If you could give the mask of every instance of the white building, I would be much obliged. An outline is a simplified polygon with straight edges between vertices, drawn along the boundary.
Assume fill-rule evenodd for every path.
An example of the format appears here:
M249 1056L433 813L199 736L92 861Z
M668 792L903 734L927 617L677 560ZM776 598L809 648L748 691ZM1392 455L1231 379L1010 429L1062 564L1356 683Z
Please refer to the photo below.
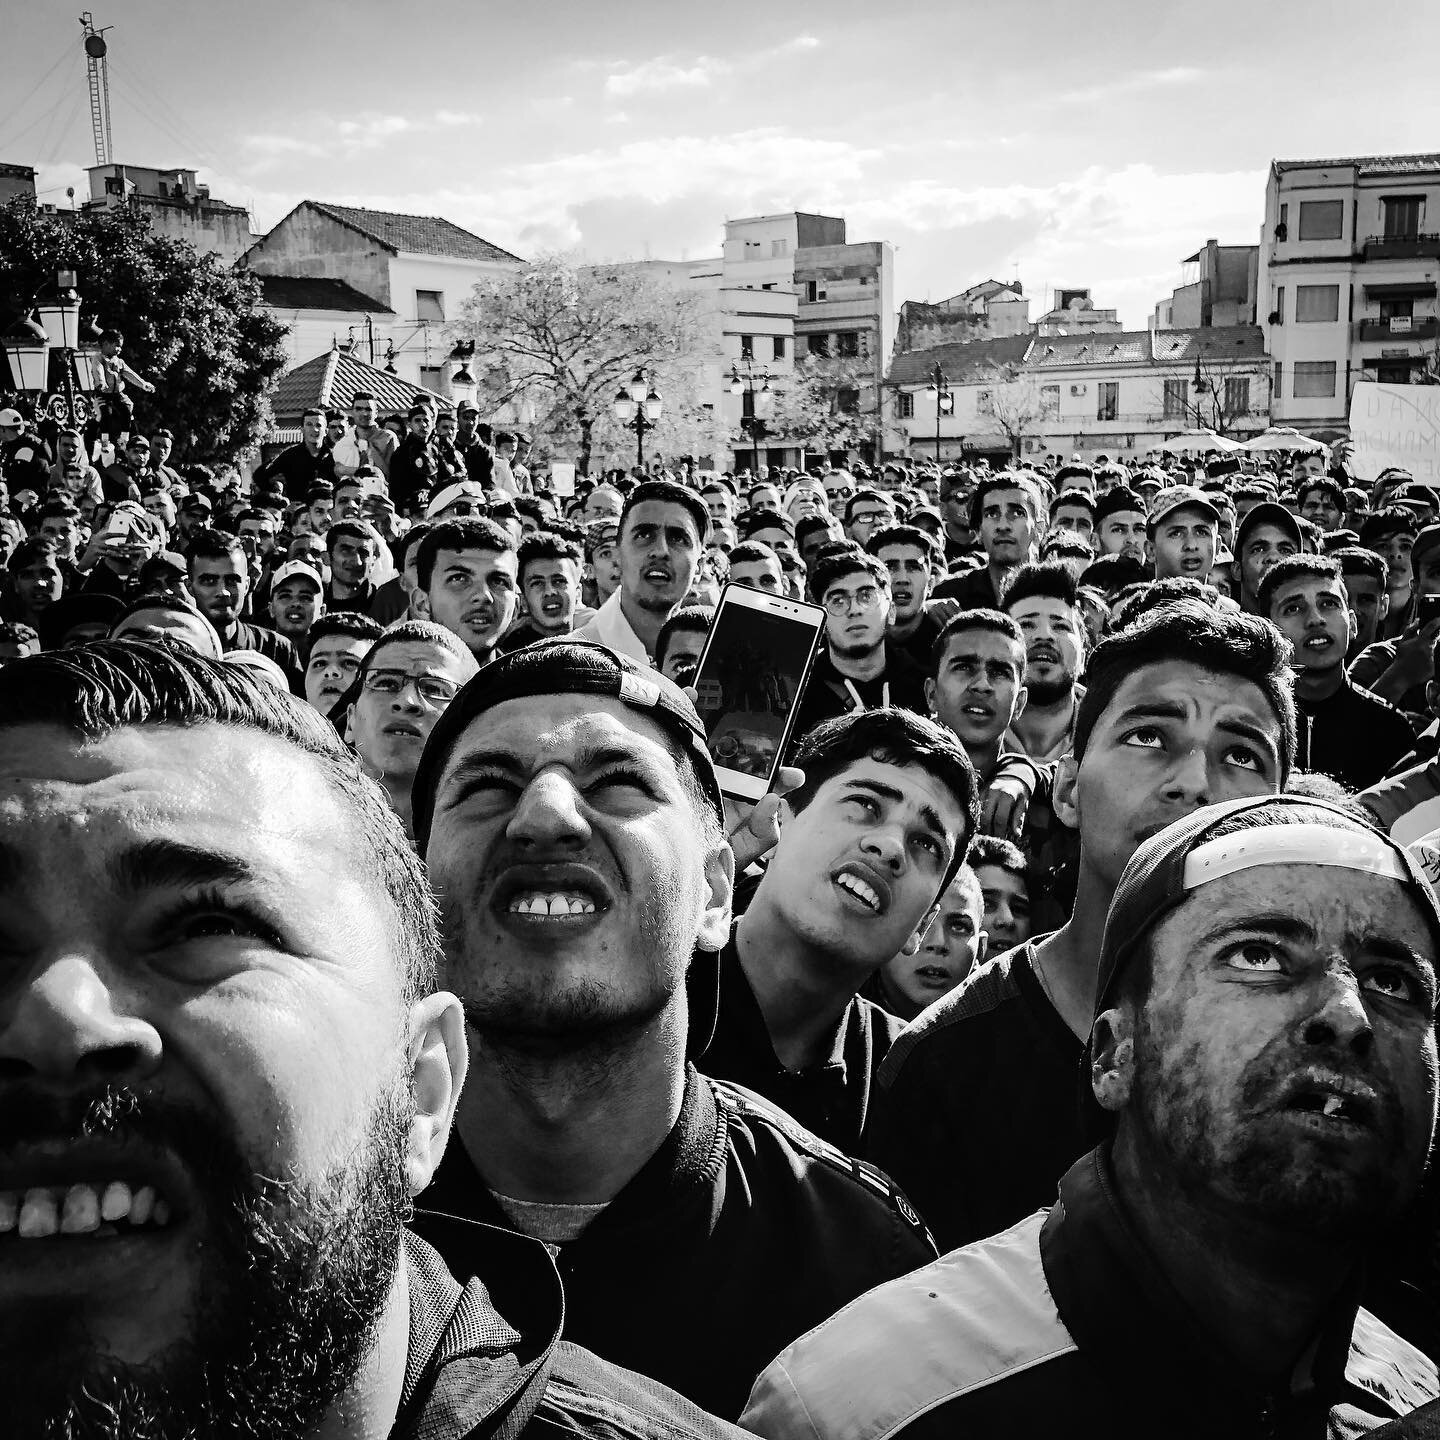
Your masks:
M1272 162L1268 181L1258 283L1262 327L1274 367L1274 420L1327 440L1345 435L1351 390L1360 379L1412 384L1433 354L1440 328L1436 299L1440 268L1440 154Z

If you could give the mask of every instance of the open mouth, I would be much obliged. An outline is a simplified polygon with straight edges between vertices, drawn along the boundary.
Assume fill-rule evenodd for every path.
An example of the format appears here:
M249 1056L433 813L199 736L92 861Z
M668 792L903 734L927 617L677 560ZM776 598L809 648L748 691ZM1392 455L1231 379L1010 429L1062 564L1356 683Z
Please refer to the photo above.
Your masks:
M1328 635L1319 635L1307 638L1303 643L1302 648L1308 651L1317 652L1327 650L1334 647L1335 641Z
M522 923L571 924L588 922L611 908L611 897L608 889L598 876L584 866L559 865L555 866L519 866L503 877L496 888L492 909L509 920Z
M949 987L953 982L950 972L941 966L919 966L914 972L916 978L927 985Z
M419 727L404 721L394 721L382 727L382 733L388 736L415 739L424 739L423 734Z
M1312 1072L1293 1085L1283 1099L1281 1110L1288 1114L1301 1116L1311 1123L1326 1127L1349 1127L1373 1131L1379 1127L1380 1111L1379 1095L1366 1083L1346 1076Z
M995 713L992 709L976 705L968 705L963 707L961 713L967 718L975 721L986 722L994 719Z
M890 903L889 891L884 882L861 866L852 864L844 867L833 876L832 883L853 903L872 915L884 914Z

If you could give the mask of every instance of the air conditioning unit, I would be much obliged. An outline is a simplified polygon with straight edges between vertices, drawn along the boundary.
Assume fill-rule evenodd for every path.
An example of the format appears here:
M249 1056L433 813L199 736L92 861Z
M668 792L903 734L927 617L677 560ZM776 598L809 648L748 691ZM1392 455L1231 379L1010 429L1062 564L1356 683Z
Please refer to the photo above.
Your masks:
M1407 333L1413 331L1413 316L1391 316L1389 326L1391 333Z
M1069 392L1072 397L1079 397L1084 396L1088 393L1088 389L1087 385L1083 383L1069 385Z

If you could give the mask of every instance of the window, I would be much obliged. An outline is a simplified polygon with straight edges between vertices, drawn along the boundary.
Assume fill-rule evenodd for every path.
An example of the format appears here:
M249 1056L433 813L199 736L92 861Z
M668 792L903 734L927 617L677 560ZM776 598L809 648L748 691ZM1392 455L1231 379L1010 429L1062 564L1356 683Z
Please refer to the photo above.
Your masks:
M787 352L787 341L786 337L778 335L773 337L773 358L776 360L782 360L786 358Z
M740 358L748 360L753 360L754 356L754 336L743 333L740 337Z
M1299 238L1301 242L1342 239L1343 227L1343 200L1332 200L1303 202L1299 203Z
M808 353L815 356L828 357L830 353L829 334L812 334L807 337L807 345Z
M1277 286L1273 288L1271 323L1275 325L1283 325L1285 321L1285 286Z
M1424 197L1420 195L1382 197L1384 237L1389 238L1417 238L1421 232L1423 217Z
M1283 393L1282 383L1283 377L1283 363L1276 361L1273 366L1272 393L1273 397L1280 397Z
M1293 393L1295 398L1329 398L1335 396L1337 367L1335 361L1311 361L1294 363L1294 386Z
M1338 318L1339 296L1339 284L1333 285L1296 285L1295 290L1295 323L1335 322Z
M1279 208L1279 218L1275 235L1277 241L1284 242L1288 237L1288 203L1282 203Z
M784 239L776 239L771 242L771 258L782 258L788 256L789 252L788 240Z
M744 242L745 253L743 258L747 261L755 260L760 258L761 242L748 240Z
M742 419L752 419L756 416L755 394L754 390L747 388L741 394Z
M1040 386L1040 414L1042 419L1053 419L1058 416L1060 405L1060 386L1056 384Z
M994 415L994 392L989 389L979 389L976 396L976 413L980 415Z
M859 332L853 331L844 331L838 333L836 337L837 345L836 354L842 358L857 358L860 352L859 341Z
M1164 379L1163 386L1163 416L1168 419L1179 418L1186 414L1188 397L1188 382L1184 378Z
M416 319L418 323L435 324L443 324L445 320L443 292L427 290L416 290Z
M914 397L912 392L901 391L897 397L897 417L901 419L912 419L914 415Z
M1227 377L1225 381L1224 401L1226 414L1234 416L1248 414L1250 410L1250 381L1248 377Z
M419 371L419 385L435 393L444 393L444 367L436 366L420 366Z
M1385 321L1395 318L1413 318L1414 312L1414 300L1412 296L1408 298L1380 300L1380 320Z
M805 281L805 300L809 303L815 303L819 297L818 282L814 280Z
M1118 382L1100 382L1098 386L1097 419L1103 421L1115 421L1118 417Z
M860 406L860 393L857 387L850 386L842 386L837 389L835 400L837 414L854 415L859 414Z

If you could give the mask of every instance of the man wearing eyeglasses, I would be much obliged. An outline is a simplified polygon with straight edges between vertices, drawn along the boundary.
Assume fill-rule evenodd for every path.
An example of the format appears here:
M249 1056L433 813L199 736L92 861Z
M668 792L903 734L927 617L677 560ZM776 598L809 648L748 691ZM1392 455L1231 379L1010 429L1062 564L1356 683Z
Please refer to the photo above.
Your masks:
M792 749L820 722L846 714L886 706L900 706L922 715L926 713L925 672L886 636L893 610L889 574L885 564L873 556L845 552L816 563L812 592L826 610L826 646L816 661L802 696L791 742Z
M405 621L390 630L372 646L360 667L359 683L347 713L344 737L356 752L363 769L381 785L412 841L411 785L425 742L438 719L464 682L480 668L469 649L448 628L426 621Z

